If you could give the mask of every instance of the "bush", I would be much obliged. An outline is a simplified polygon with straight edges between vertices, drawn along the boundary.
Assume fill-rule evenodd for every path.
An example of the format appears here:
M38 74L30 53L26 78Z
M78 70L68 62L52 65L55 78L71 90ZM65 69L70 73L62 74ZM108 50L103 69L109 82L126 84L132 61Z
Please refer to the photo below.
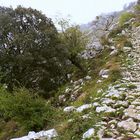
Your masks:
M31 130L29 129L37 130L41 129L49 122L47 122L50 117L52 112L52 108L41 98L30 93L29 92L28 90L24 89L17 90L12 94L8 92L2 87L0 87L0 118L4 119L6 121L14 120L18 122L23 126L24 126L26 130Z
M108 37L102 36L100 40L102 46L103 44L103 46L106 45L110 45L110 43L108 39Z
M119 23L122 27L125 23L126 22L130 20L131 18L135 17L133 13L127 12L125 13L124 13L120 16Z
M122 28L120 27L118 27L114 29L109 33L109 38L114 38L118 35L116 34L120 34L122 32Z

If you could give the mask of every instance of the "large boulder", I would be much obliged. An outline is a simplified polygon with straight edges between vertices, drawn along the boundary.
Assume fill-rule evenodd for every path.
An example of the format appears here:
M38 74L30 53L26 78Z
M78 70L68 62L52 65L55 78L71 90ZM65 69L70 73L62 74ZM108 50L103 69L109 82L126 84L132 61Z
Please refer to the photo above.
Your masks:
M27 136L24 136L20 138L14 138L10 140L35 140L36 139L41 140L43 138L47 140L51 140L53 138L57 137L58 135L55 129L51 129L47 131L41 131L36 133L33 131L29 132Z
M137 128L137 123L134 122L132 118L129 118L129 119L119 122L118 125L119 128L122 128L127 131L131 131L134 132Z
M88 48L93 49L95 49L97 51L103 50L104 48L100 43L99 41L95 42L94 42L88 45Z

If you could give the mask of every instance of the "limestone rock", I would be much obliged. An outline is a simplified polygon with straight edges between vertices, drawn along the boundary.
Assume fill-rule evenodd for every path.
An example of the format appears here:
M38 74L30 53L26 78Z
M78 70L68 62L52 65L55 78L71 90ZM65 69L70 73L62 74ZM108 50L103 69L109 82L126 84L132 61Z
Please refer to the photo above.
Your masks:
M137 123L134 122L132 118L130 118L124 121L119 122L118 125L119 128L123 128L125 130L134 132L135 131L137 127Z
M92 104L87 104L83 105L77 108L76 110L77 112L81 112L84 111L84 110L92 107Z
M118 54L118 50L113 50L110 54L110 56L113 56Z
M85 139L90 138L94 135L95 131L93 128L91 128L83 134L83 139Z
M28 135L20 138L14 138L10 140L27 140L40 139L45 138L49 140L51 140L53 138L57 137L58 135L55 129L50 129L52 130L45 131L41 131L36 133L33 131L29 132Z
M109 70L107 69L102 69L101 71L100 69L99 76L100 76L104 78L108 78L109 74Z
M98 107L96 108L96 112L100 113L101 112L107 112L105 113L115 112L116 110L112 108L105 105L106 106Z
M71 112L75 110L75 107L73 106L69 106L64 108L64 112Z
M126 117L130 117L135 119L140 120L140 112L133 108L129 108L125 110L124 109L124 114Z

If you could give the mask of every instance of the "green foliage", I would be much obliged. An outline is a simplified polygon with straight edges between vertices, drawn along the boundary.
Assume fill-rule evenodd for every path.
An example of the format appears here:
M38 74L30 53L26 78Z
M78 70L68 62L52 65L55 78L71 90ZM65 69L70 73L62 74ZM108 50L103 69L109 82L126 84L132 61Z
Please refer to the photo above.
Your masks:
M88 41L88 37L84 33L80 31L80 27L76 25L70 25L69 21L67 20L62 19L57 23L59 24L61 29L60 36L60 40L61 40L63 45L64 45L66 53L66 58L68 58L68 59L71 63L82 71L84 72L85 71L84 67L81 62L82 60L79 54L80 54L85 47Z
M16 87L26 87L27 89L31 89L38 90L40 94L46 98L50 97L54 91L68 80L67 75L69 73L74 73L73 65L77 67L80 71L84 71L84 67L81 62L81 58L79 54L82 50L86 43L86 38L80 30L78 26L70 26L61 33L58 33L53 23L50 18L48 18L40 12L31 8L24 8L20 6L13 10L14 9L9 10L5 9L4 12L0 12L0 31L1 29L0 44L1 48L0 55L0 65L1 67L0 72L3 73L2 77L0 82L7 85L9 90L12 91ZM67 22L64 22L63 25L64 27Z
M139 5L140 1L135 7L135 12L136 20L134 24L135 28L136 27L140 26L140 3Z
M98 114L97 116L95 112L92 108L90 111L92 111L92 114L90 114L90 118L85 120L86 119L82 119L82 114L75 113L71 116L73 119L72 121L67 124L64 130L59 131L60 135L61 136L56 139L61 140L78 140L82 138L83 133L85 133L89 128L93 127L94 124L101 119Z
M124 35L120 35L118 36L114 39L115 41L116 46L117 45L119 50L120 50L124 47L133 47L133 46L129 38L130 37L128 37Z
M14 94L11 94L8 92L2 87L0 87L0 118L5 120L6 121L14 120L18 122L25 127L26 130L31 130L31 129L35 130L42 129L48 122L52 114L52 109L50 105L48 104L42 99L37 96L32 95L28 90L24 89L17 90L12 93Z
M131 90L133 89L136 89L138 87L136 85L132 84L131 84L126 87Z
M0 46L1 44L0 61L1 68L0 71L4 74L1 80L1 82L7 85L9 90L13 90L14 87L18 87L23 86L27 88L31 88L35 90L39 90L46 98L46 93L56 89L59 86L66 80L65 78L66 72L64 68L67 63L67 59L63 59L66 57L62 52L62 49L60 44L60 40L59 40L57 31L52 21L40 12L36 10L29 8L23 8L20 6L14 10L8 11L1 13L0 18L2 22L0 22L1 35Z
M140 11L140 5L136 5L135 8L136 12Z
M116 34L120 34L122 32L122 28L120 26L116 28L111 31L110 32L108 37L110 38L114 38L118 35Z
M106 45L110 45L110 43L107 37L103 36L102 36L100 40L100 41L103 46Z
M135 15L134 14L129 12L126 12L122 14L119 20L119 23L121 26L125 24L125 22L129 21L131 18L135 17Z

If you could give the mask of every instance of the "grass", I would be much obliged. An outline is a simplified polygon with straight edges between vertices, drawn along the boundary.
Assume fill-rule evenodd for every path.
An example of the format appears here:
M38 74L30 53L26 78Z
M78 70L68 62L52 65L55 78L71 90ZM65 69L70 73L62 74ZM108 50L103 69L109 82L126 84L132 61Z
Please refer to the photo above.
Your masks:
M87 83L83 86L81 90L81 94L77 99L76 101L69 103L69 105L72 105L78 107L84 104L89 103L94 103L96 98L102 98L104 95L104 91L105 93L108 88L108 85L115 83L119 78L121 78L120 66L122 62L121 62L123 58L123 55L120 51L119 55L115 56L109 56L109 55L111 51L109 48L106 48L105 50L94 59L93 59L88 63L91 69L90 75L91 75L93 80ZM107 116L110 114L105 114L99 113L101 114L96 113L94 108L90 108L81 113L77 113L75 112L68 114L63 114L63 113L59 116L66 116L63 118L59 119L56 120L62 123L54 123L57 124L55 127L58 132L60 136L57 140L66 140L64 139L71 140L78 140L82 138L83 133L85 133L89 128L93 128L94 127L96 131L99 129L94 126L97 122L101 121L103 116ZM97 83L98 80L102 78L100 77L99 76L99 71L104 68L109 69L110 71L109 76L110 77L106 79L102 79L102 81L101 83ZM91 116L91 118L84 120L82 119L82 115L84 115L85 114L90 114ZM102 92L98 93L98 89L99 90L102 89ZM74 120L70 122L67 120L71 119ZM95 139L98 140L97 136ZM111 115L114 116L114 114Z

